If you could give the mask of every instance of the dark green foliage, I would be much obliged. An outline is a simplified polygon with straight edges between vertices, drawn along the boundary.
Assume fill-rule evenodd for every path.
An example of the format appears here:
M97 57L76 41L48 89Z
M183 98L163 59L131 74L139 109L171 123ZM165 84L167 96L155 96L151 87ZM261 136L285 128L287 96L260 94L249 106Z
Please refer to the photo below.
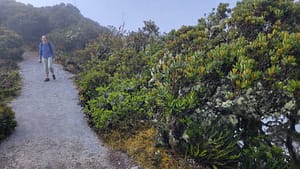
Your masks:
M0 141L10 134L14 129L16 127L16 123L14 113L10 108L5 105L12 97L16 96L19 89L20 78L19 74L17 70L18 69L17 62L21 60L23 51L22 49L23 41L21 37L13 31L8 29L9 28L0 27L0 85Z
M40 15L46 16L48 21L49 25L46 26L46 28L49 27L50 29L65 28L73 24L78 22L79 18L81 21L82 17L82 16L77 8L71 4L60 3L60 4L50 7L44 7L36 9L39 13L40 11Z
M242 162L239 167L242 169L264 168L269 169L289 169L290 167L283 152L282 148L275 146L269 146L259 141L262 138L254 138L252 141L257 144L253 146L245 148L241 154L242 154L241 160Z
M241 149L238 145L239 135L235 134L231 128L230 129L230 124L226 124L226 120L207 116L197 119L197 123L194 119L187 124L186 130L180 140L183 143L178 144L184 149L181 151L185 151L187 156L193 159L203 165L209 166L213 168L230 168L234 169L237 168L241 153L240 154Z
M10 100L8 99L16 95L19 89L19 84L20 78L18 72L12 70L16 69L16 63L0 59L0 80L1 78L0 85L0 141L10 134L11 134L15 127L16 127L16 123L14 113L11 109L4 104Z
M97 87L98 97L89 101L86 108L86 112L92 117L95 127L102 130L107 130L107 131L115 129L129 131L136 128L145 121L149 119L148 111L145 106L146 96L146 89L143 89L141 85L134 79L124 79L122 80L115 80L106 87Z
M40 15L44 13L41 11L34 10L34 8L30 8L29 10L23 13L18 13L16 10L16 14L13 15L8 18L6 26L15 31L23 37L26 42L35 42L39 41L39 36L37 35L42 35L47 33L50 31L48 19L45 15Z
M77 83L80 90L80 95L82 102L87 104L85 109L97 128L108 131L115 129L120 130L131 131L146 122L148 123L151 115L147 108L147 94L148 90L145 87L149 73L147 69L147 60L150 60L145 55L134 47L124 46L128 42L123 40L120 32L115 32L112 30L113 34L105 34L100 37L94 42L89 44L82 52L90 56L91 60L87 62L84 67L84 71L80 74ZM155 34L151 34L151 38L158 36ZM131 37L128 37L128 41L131 41Z
M9 70L11 71L10 72L2 73L1 71L0 76L0 77L2 80L0 82L0 100L5 100L10 97L12 96L16 96L18 89L19 91L19 86L18 81L19 83L20 79L18 72Z
M77 21L78 19L77 17L76 22L75 22L70 25L69 25L58 30L57 29L49 35L53 41L56 46L58 50L60 50L68 52L80 49L84 49L86 44L92 39L96 39L99 35L103 33L108 32L107 28L102 27L93 21L92 20L84 19L79 20L81 21Z
M273 1L267 0L257 1L247 0L243 0L245 1L238 2L236 7L233 10L233 15L229 22L241 35L245 37L249 40L253 40L259 33L271 33L275 26L276 28L278 24L283 24L279 26L282 31L291 31L293 32L299 29L299 24L295 24L299 22L299 18L295 17L299 11L295 10L296 5L293 0L285 0L287 1L279 0Z
M23 41L21 37L13 31L10 30L6 28L0 27L0 80L1 78L0 85L0 102L2 102L8 98L12 96L15 96L17 91L18 91L19 86L18 86L20 79L19 75L17 71L17 61L21 61L22 57L23 50L22 49Z
M23 42L23 41L22 37L15 32L9 29L4 27L0 27L0 59L2 59L14 61L19 61L23 58L21 57L23 52L22 48Z
M94 68L93 70L89 70L89 71L81 75L83 78L78 81L78 84L80 93L80 99L82 103L86 103L89 100L98 96L96 89L97 88L101 85L101 86L107 84L107 81L109 77L105 72L95 70Z
M41 35L46 33L50 30L48 27L49 24L47 18L42 11L34 10L36 9L32 6L27 6L24 4L13 1L1 1L0 6L1 15L3 19L2 25L8 27L21 35L27 43L30 42L39 41Z
M16 126L16 123L14 113L10 108L2 104L0 106L0 141L7 136L12 133L12 132Z
M87 45L78 56L86 56L78 81L81 91L81 95L86 111L97 128L107 131L115 129L122 131L132 131L143 121L154 125L157 131L156 136L156 144L181 154L185 154L188 159L192 159L198 163L213 168L288 168L299 165L299 151L293 143L299 143L299 134L294 128L300 122L299 109L299 91L300 87L299 74L300 36L299 31L299 2L280 0L273 1L269 0L253 1L245 0L240 2L232 10L228 8L228 4L222 4L206 18L199 19L197 26L184 26L163 36L157 33L158 29L151 21L145 22L145 27L135 32L131 32L126 36L124 32L110 31L114 33L101 36L95 41ZM282 147L286 147L284 153Z

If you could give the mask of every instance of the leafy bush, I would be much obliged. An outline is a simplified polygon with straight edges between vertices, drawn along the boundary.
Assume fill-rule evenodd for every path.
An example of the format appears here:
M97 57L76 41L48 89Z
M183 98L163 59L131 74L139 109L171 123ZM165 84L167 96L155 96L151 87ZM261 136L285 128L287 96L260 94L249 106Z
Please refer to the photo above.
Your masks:
M264 168L267 169L289 169L290 167L281 147L275 146L269 146L262 142L260 137L256 137L258 138L253 138L252 140L256 145L251 146L244 149L243 149L239 167L242 169Z
M141 85L134 79L126 79L120 80L116 79L111 83L107 86L97 88L98 96L88 102L88 105L85 110L92 118L96 128L108 131L113 129L124 130L128 131L133 129L143 123L143 120L148 120L149 118L148 111L145 106L146 92Z
M20 81L19 73L14 71L10 71L12 72L2 73L0 73L0 78L3 79L0 83L0 100L4 100L10 97L15 96L16 96L18 89L19 91L19 87L20 87L18 82Z
M79 88L79 93L81 102L84 104L89 100L94 98L98 95L97 94L96 88L102 85L106 84L107 81L109 76L104 72L98 71L94 69L92 70L90 70L84 73L84 75L80 75L83 77L77 81Z
M0 59L3 59L15 61L20 61L22 58L23 49L22 51L23 40L22 37L15 32L6 28L2 27L0 27Z
M1 140L13 132L14 128L15 128L17 123L16 124L14 113L10 108L4 105L0 105L0 140Z
M239 136L223 122L223 124L220 119L210 120L206 119L202 119L196 122L190 122L184 134L182 140L184 140L183 147L186 155L190 157L199 163L203 165L209 166L213 168L229 168L233 169L237 168L238 161L240 160L240 148L238 145ZM197 122L201 121L201 123Z
M5 105L12 98L10 97L16 96L18 89L19 91L20 85L19 87L20 78L19 74L17 70L18 69L17 62L21 60L23 51L22 49L23 41L21 37L13 31L3 27L0 27L0 80L1 78L0 85L0 140L11 134L15 127L16 127L16 123L14 113L10 108Z
M231 15L227 4L222 4L206 18L200 18L197 26L184 26L178 30L174 30L161 38L157 37L155 33L139 32L131 32L128 36L124 36L120 33L108 35L90 44L85 50L91 52L96 61L85 66L80 78L83 93L87 93L84 100L87 104L85 110L91 117L96 127L103 130L116 129L126 131L133 129L143 120L154 123L156 130L156 143L180 154L184 154L198 163L214 168L276 168L276 166L287 168L287 163L293 163L299 167L299 159L293 142L298 142L295 126L299 121L299 57L300 52L299 17L291 18L299 15L300 3L292 1L273 1L269 0L259 1L243 0L233 9ZM277 146L287 146L287 152L282 152ZM266 118L272 118L272 121L264 122ZM284 18L285 14L292 17ZM243 147L237 144L243 142ZM263 130L267 125L268 131Z

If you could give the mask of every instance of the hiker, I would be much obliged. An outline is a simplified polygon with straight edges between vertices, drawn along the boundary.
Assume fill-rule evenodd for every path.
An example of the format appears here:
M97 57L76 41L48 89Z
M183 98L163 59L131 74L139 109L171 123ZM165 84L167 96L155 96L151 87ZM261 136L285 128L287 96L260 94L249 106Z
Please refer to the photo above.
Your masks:
M44 69L45 71L46 77L44 81L46 82L50 80L49 77L49 69L52 74L53 80L55 80L56 79L52 65L53 60L55 56L54 50L54 46L49 40L48 42L48 37L45 35L44 34L41 38L42 41L39 46L39 50L40 64L42 61L44 65Z

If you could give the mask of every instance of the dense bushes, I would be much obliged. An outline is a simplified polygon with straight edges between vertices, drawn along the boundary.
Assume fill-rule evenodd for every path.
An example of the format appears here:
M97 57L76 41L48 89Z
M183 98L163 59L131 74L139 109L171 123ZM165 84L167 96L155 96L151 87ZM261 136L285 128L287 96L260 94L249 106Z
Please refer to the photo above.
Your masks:
M78 83L79 88L80 92L80 99L82 103L87 103L87 101L98 96L96 89L97 88L99 87L99 84L103 84L103 85L107 84L106 81L108 81L109 76L104 72L99 70L100 71L95 70L91 70L89 71L84 73L83 77Z
M13 131L16 126L16 122L15 120L14 113L6 104L12 97L16 96L19 89L20 78L17 69L18 69L17 62L23 58L21 56L23 51L22 49L23 41L21 37L13 31L6 28L1 27L0 30L0 80L1 78L0 85L0 141L7 136Z
M220 119L220 116L216 117L210 117L205 115L202 117L198 117L197 121L202 123L197 123L195 119L194 119L187 123L187 126L179 141L178 147L181 147L180 151L186 152L186 156L192 157L196 161L201 164L213 167L228 168L236 169L241 155L240 148L237 143L240 138L240 136L233 131L230 127L233 124L225 124L229 122L225 119Z
M2 101L6 100L11 97L16 95L19 88L18 82L19 84L20 79L19 75L17 71L11 71L11 70L8 72L0 72L0 78L3 80L0 83L0 100Z
M66 51L68 52L80 49L84 49L86 44L92 39L96 39L99 35L100 34L108 32L108 29L105 28L90 20L86 19L82 19L81 21L76 21L78 22L73 23L67 27L64 27L59 30L57 30L49 35L56 45L56 49Z
M135 129L144 121L148 121L150 115L145 105L147 100L146 95L147 89L142 87L140 83L134 79L124 79L120 80L115 80L107 86L103 87L99 87L96 89L98 93L97 97L88 101L86 112L92 117L95 127L104 130L108 130L119 129L123 130L128 131Z
M242 155L241 158L242 163L238 166L242 169L259 168L274 169L287 169L291 167L286 164L286 157L281 147L275 146L268 146L267 143L262 142L261 143L260 138L256 138L252 139L253 143L257 143L256 145L243 149Z
M4 105L0 105L0 140L1 140L7 136L12 133L12 132L16 126L16 123L14 113L10 108Z
M18 90L18 83L20 80L19 75L16 70L17 70L17 62L21 60L22 58L23 48L22 50L23 41L21 37L13 31L10 30L6 28L0 27L0 79L1 77L0 86L0 101L2 102L7 98L15 95L17 90Z
M300 52L299 17L284 19L282 14L300 13L299 2L287 1L250 1L246 0L241 2L231 11L226 4L220 4L216 11L201 19L196 26L185 26L164 36L143 31L123 36L119 34L112 34L89 45L85 50L95 54L92 60L82 68L83 72L79 74L78 83L82 85L81 92L86 112L90 115L95 127L103 131L116 131L126 132L138 129L139 124L146 123L155 127L156 131L155 137L156 145L184 155L187 159L191 159L199 164L212 168L241 168L245 169L258 168L295 168L300 165L299 148L295 143L299 143L299 131L295 130L300 121L299 110L300 100L299 58ZM240 11L248 11L245 17L241 18ZM265 9L265 4L271 5Z
M87 62L83 68L85 71L81 72L77 81L80 91L80 98L82 102L87 104L85 109L88 115L92 117L94 125L99 129L108 131L115 129L129 131L131 131L146 122L150 119L149 115L145 106L147 98L146 97L147 90L145 87L147 76L141 76L146 74L141 70L145 65L147 58L141 53L139 53L133 49L122 48L122 42L118 40L118 44L113 47L109 45L111 54L108 58L103 58L104 53L99 53L103 44L99 44L100 47L93 48L98 43L91 44L84 50L97 54L88 62ZM118 34L105 35L106 38L110 40L112 39L117 40L120 38Z
M22 48L23 42L23 41L22 37L15 32L4 27L0 27L0 59L3 60L19 61L23 58L21 57L23 52Z

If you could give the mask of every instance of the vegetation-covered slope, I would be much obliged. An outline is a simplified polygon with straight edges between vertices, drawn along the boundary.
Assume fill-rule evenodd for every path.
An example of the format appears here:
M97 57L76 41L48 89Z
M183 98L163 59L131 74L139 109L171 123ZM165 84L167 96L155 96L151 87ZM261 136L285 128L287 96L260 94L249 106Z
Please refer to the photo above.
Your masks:
M243 169L264 168L280 169L300 167L299 132L295 130L300 121L299 109L300 101L300 59L300 3L292 0L242 0L232 9L228 9L228 4L221 4L205 18L200 18L196 26L186 26L163 35L159 34L159 29L153 21L144 21L144 27L135 32L126 32L114 29L103 31L100 37L98 25L86 19L73 19L81 16L78 10L72 6L63 4L57 6L37 9L10 0L0 1L0 23L14 30L24 37L25 42L37 42L41 34L49 32L60 50L73 52L58 56L59 60L75 72L79 72L77 78L82 104L94 127L115 142L111 143L127 151L139 160L144 160L141 164L148 168L190 168L200 166L211 168L239 168ZM190 164L185 166L176 161L171 161L170 154L176 154L189 160ZM16 13L2 12L10 8L9 4L21 11ZM66 22L60 22L59 12L65 14ZM47 25L40 30L39 23ZM99 37L92 42L86 43L95 37ZM19 25L27 29L19 30Z
M12 96L16 96L18 90L20 86L20 78L18 72L17 61L21 61L22 50L21 46L23 45L23 41L21 37L13 31L3 27L0 27L0 85L0 140L1 140L12 132L16 124L14 113L6 104Z
M46 34L50 34L52 40L57 43L58 48L70 51L76 49L82 49L86 43L90 40L96 38L100 34L108 31L108 29L89 19L82 16L80 12L77 8L70 4L66 4L62 3L51 7L46 7L38 8L11 0L0 0L0 24L9 28L15 31L22 36L24 40L27 45L31 43L35 45L39 42L41 35ZM60 47L64 45L67 47Z
M201 18L196 26L185 26L166 35L159 35L157 26L151 21L145 22L145 26L137 32L117 32L101 36L98 40L75 54L79 58L85 58L88 63L80 68L84 71L79 74L78 82L82 101L94 127L108 133L136 133L141 128L155 128L154 137L156 145L180 154L204 166L215 168L295 168L300 165L299 134L295 128L299 124L300 86L299 72L300 44L300 4L291 0L262 0L258 1L244 0L237 3L235 8L229 9L227 4L221 4L205 18ZM150 146L146 151L152 153L150 160L155 167L165 167L166 160L160 151L147 151L155 148ZM142 151L136 147L136 151L129 150L133 155Z

